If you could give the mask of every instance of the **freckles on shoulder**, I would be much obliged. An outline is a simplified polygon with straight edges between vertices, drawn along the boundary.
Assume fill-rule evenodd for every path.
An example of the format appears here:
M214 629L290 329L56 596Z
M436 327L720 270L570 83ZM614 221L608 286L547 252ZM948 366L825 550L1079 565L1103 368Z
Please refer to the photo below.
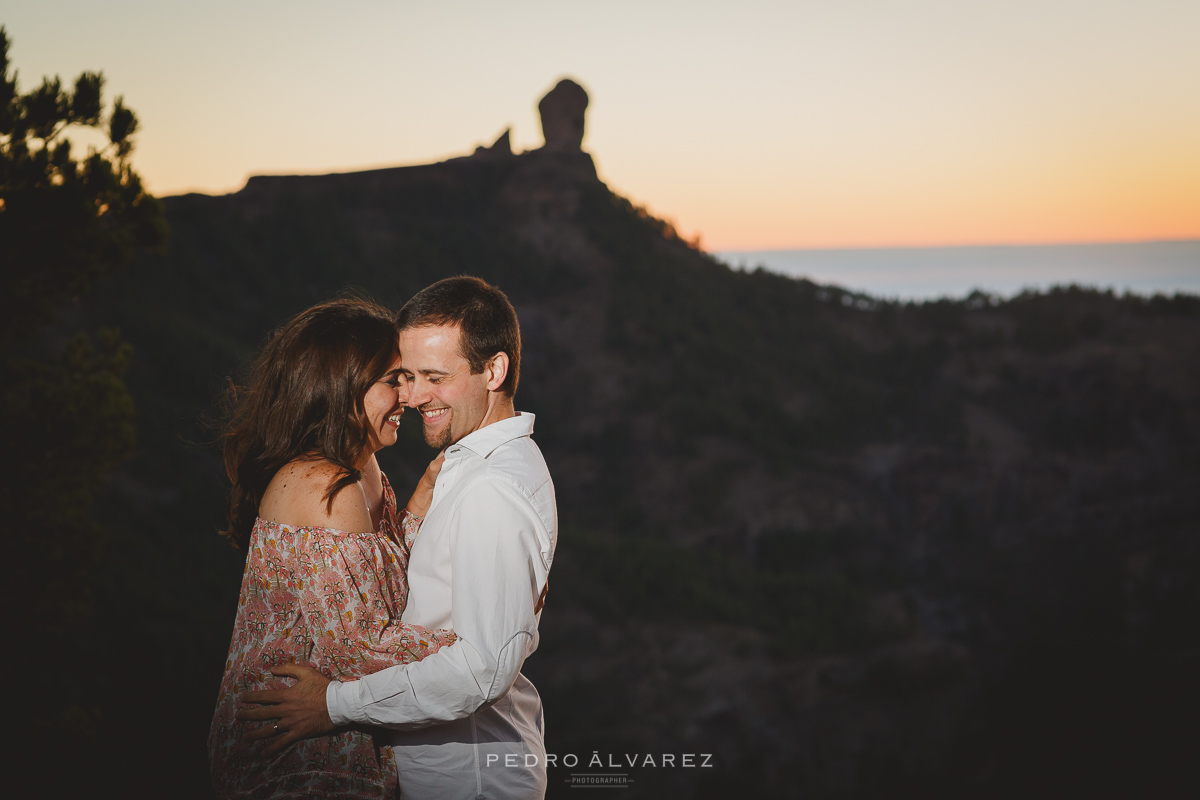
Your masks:
M271 482L271 487L277 490L287 489L291 493L309 488L315 482L322 472L320 465L310 462L292 462L280 468Z
M280 469L273 478L263 496L260 506L260 515L273 520L293 524L319 524L327 514L325 507L325 495L333 481L340 477L342 470L327 461L293 461Z

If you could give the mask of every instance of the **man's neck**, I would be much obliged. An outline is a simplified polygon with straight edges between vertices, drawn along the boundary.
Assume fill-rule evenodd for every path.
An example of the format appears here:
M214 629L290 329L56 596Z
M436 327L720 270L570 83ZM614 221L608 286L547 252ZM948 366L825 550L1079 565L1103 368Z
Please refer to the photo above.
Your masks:
M489 397L489 408L477 430L497 422L517 416L513 398L500 393L491 393Z

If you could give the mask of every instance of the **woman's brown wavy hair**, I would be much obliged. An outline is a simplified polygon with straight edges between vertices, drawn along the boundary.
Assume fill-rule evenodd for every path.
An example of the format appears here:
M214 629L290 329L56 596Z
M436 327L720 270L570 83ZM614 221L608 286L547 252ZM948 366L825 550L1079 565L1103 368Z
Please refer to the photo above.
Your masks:
M274 332L254 362L245 387L231 387L228 418L222 438L226 472L233 485L228 504L226 528L220 532L239 550L245 550L266 488L280 468L297 459L326 460L340 468L340 474L330 485L325 496L329 511L338 492L362 478L357 465L371 441L371 428L364 409L365 392L382 376L397 356L398 330L392 313L375 303L359 299L338 299L309 308Z

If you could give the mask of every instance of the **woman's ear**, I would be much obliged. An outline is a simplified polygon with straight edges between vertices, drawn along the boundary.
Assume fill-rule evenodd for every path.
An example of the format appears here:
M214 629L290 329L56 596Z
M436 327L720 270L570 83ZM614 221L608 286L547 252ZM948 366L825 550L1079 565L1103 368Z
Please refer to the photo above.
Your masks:
M485 366L485 370L488 376L487 389L490 391L498 391L506 379L509 365L509 358L507 354L503 352L499 352L490 359Z

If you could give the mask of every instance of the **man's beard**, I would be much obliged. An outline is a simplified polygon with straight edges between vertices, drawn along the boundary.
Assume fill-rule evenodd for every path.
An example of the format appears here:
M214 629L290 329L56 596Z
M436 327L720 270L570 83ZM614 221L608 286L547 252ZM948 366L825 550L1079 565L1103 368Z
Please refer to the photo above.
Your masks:
M427 444L438 450L444 449L452 443L452 434L450 425L446 425L439 433L434 434L427 426L424 431L424 437Z

